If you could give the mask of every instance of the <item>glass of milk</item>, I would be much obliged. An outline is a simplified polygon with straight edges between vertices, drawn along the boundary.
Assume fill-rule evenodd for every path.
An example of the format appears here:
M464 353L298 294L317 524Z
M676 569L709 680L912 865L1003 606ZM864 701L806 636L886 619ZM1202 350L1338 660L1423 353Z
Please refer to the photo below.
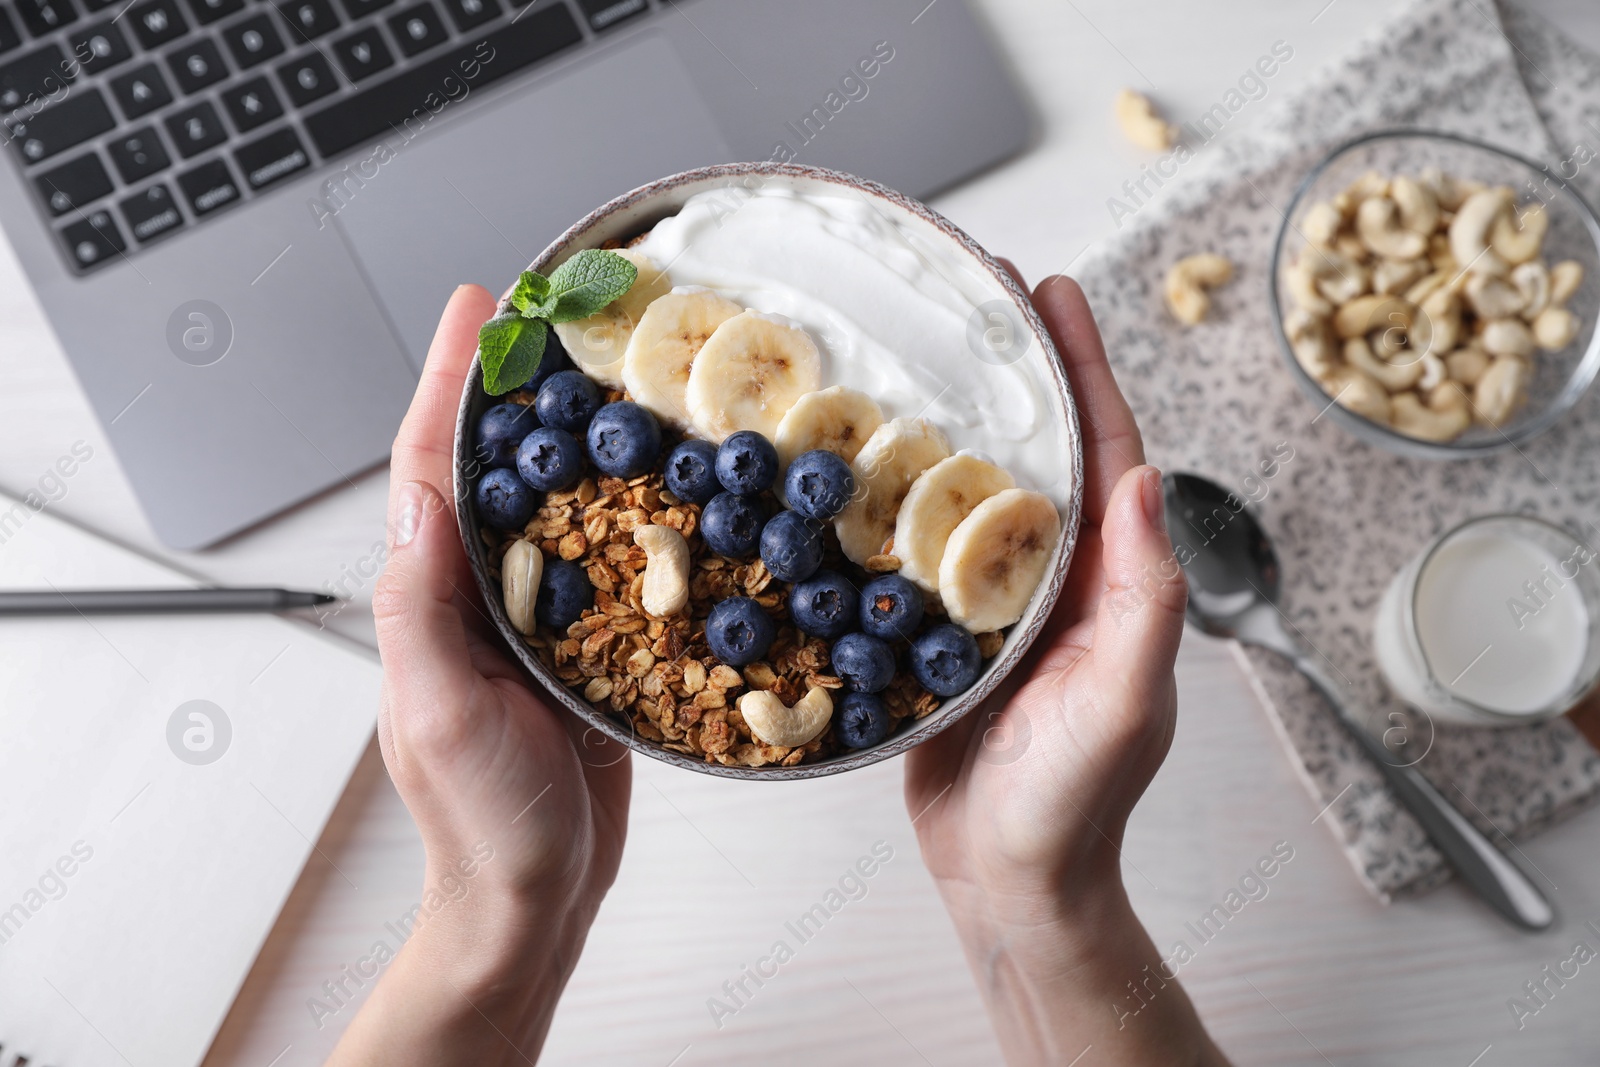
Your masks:
M1375 652L1380 666L1394 692L1409 704L1439 719L1475 725L1512 725L1554 717L1572 708L1600 683L1600 552L1563 528L1531 517L1505 514L1475 518L1443 534L1396 576L1380 603L1374 629Z

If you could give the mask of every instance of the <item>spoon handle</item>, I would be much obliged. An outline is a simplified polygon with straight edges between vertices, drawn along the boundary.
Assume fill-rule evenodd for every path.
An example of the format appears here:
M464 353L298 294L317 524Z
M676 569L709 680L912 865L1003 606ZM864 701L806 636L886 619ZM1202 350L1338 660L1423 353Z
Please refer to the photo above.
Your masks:
M1413 766L1394 764L1394 754L1350 715L1339 692L1316 663L1302 654L1293 657L1295 666L1320 690L1352 737L1367 751L1401 802L1425 829L1436 846L1444 853L1464 881L1493 908L1514 924L1535 931L1548 928L1556 918L1552 905L1518 865L1496 848Z

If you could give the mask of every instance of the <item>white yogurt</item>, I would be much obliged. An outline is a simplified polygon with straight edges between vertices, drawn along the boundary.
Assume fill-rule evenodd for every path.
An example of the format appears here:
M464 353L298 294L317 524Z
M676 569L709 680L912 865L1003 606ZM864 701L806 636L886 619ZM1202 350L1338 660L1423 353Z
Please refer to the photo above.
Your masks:
M1583 591L1594 582L1595 559L1583 546L1552 543L1551 529L1507 517L1467 526L1442 540L1425 562L1418 560L1397 575L1381 603L1374 635L1379 663L1397 693L1410 703L1443 717L1479 721L1489 717L1473 714L1469 704L1508 716L1536 717L1561 710L1579 692L1596 637ZM1414 628L1406 629L1405 599L1414 599Z
M980 359L969 344L969 325L981 304L1006 298L1003 290L942 235L927 235L891 216L889 209L862 196L806 193L764 186L756 190L715 190L693 196L678 214L658 223L638 248L667 271L673 286L701 285L756 311L783 316L807 330L823 354L822 386L843 385L869 394L882 406L886 418L922 416L945 432L956 449L978 449L1013 474L1020 486L1041 490L1064 506L1072 489L1061 410L1037 343L1010 364Z

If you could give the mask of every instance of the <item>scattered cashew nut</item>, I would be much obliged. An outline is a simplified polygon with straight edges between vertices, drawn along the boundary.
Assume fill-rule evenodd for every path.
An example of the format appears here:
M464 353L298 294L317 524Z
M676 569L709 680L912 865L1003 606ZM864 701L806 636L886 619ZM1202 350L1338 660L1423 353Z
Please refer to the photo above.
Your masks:
M1511 355L1495 359L1474 385L1473 403L1479 418L1490 426L1501 427L1517 412L1525 399L1532 369L1525 360Z
M1428 237L1401 225L1396 202L1388 197L1371 197L1361 202L1356 215L1357 233L1370 250L1382 256L1397 259L1411 259L1420 257L1428 251Z
M832 699L827 689L813 686L793 707L786 707L774 692L767 690L750 690L738 700L738 708L753 736L764 744L789 748L800 747L819 737L828 726L833 710Z
M1187 325L1195 325L1204 320L1210 308L1210 298L1206 289L1228 283L1233 278L1233 264L1225 257L1208 252L1182 258L1168 270L1165 281L1165 298L1174 316Z
M1394 429L1405 435L1427 441L1442 442L1453 440L1471 425L1471 405L1463 388L1456 381L1446 381L1429 392L1426 406L1416 393L1403 393L1391 398L1391 423Z
M642 582L641 605L649 615L660 617L673 615L683 610L689 598L690 553L684 535L669 527L645 523L634 530L634 542L646 552L647 560Z
M1538 346L1547 351L1558 351L1568 346L1576 337L1578 330L1577 318L1572 312L1562 307L1550 307L1541 312L1534 320L1532 325L1533 337Z
M540 549L530 541L518 540L511 544L501 561L503 602L509 621L520 634L531 635L535 632L535 607L543 569L543 555Z
M1177 135L1177 130L1162 118L1149 98L1131 89L1125 88L1118 93L1114 103L1115 115L1125 135L1137 146L1153 151L1164 151L1172 147Z

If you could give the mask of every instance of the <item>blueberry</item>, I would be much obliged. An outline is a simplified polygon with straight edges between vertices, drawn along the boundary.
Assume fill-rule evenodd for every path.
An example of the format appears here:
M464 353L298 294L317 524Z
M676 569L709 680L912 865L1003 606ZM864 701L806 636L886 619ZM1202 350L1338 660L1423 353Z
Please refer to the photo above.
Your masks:
M756 601L749 597L738 596L726 599L716 604L711 611L706 624L706 641L715 656L729 666L740 667L761 659L771 647L776 631L775 625Z
M809 519L795 511L783 511L767 522L762 531L760 542L760 555L769 572L781 581L794 582L802 581L815 573L821 565L823 556L822 526L817 520Z
M664 479L667 490L683 501L704 505L722 490L715 473L717 448L708 441L691 439L682 442L671 452L665 464Z
M757 431L741 430L728 436L718 449L716 457L716 476L723 488L731 492L743 494L755 494L771 488L776 480L778 469L778 457L774 445Z
M924 610L924 597L920 588L900 575L891 574L874 578L863 587L860 602L860 626L865 632L888 641L892 641L910 638L922 621Z
M976 639L960 625L946 623L934 627L912 641L909 658L913 674L923 688L940 697L951 697L964 691L975 683L981 671L981 656Z
M525 482L537 489L548 491L559 491L569 488L581 479L585 470L584 449L577 439L565 431L551 427L543 427L529 434L518 448L516 460L517 472Z
M545 561L540 587L535 602L536 620L564 635L569 627L594 605L594 590L583 567L574 562L556 559Z
M514 471L507 468L497 468L484 475L477 487L477 506L482 519L495 528L508 531L521 531L533 514L538 504L537 495Z
M855 478L846 461L834 453L819 449L803 453L790 464L785 480L785 494L790 507L812 518L824 521L830 520L840 513L849 502L855 491Z
M539 367L530 379L520 387L524 391L537 393L545 381L558 372L572 369L572 363L556 332L552 330L547 330L547 339Z
M850 692L841 699L835 718L835 736L848 748L861 749L873 746L883 741L888 735L892 726L892 719L883 701L874 694L859 692Z
M887 641L862 633L847 633L833 643L830 653L833 674L843 679L849 690L866 693L876 693L888 687L895 675L895 656Z
M765 519L758 499L723 491L705 505L701 518L700 529L707 546L720 555L732 558L744 558L754 552L758 546Z
M844 576L835 572L821 571L810 578L795 585L790 596L790 611L796 625L806 633L829 640L837 639L854 629L857 619L858 591Z
M479 422L475 458L487 468L508 468L514 465L518 445L530 432L539 427L540 423L532 407L513 403L502 403L491 408L482 415Z
M653 470L661 452L662 436L660 426L653 414L637 403L623 401L608 404L600 408L594 415L587 432L588 455L594 466L604 473L619 478L633 478Z
M596 384L580 371L564 370L551 375L539 389L535 404L536 411L543 425L576 433L584 429L601 405L602 397Z

